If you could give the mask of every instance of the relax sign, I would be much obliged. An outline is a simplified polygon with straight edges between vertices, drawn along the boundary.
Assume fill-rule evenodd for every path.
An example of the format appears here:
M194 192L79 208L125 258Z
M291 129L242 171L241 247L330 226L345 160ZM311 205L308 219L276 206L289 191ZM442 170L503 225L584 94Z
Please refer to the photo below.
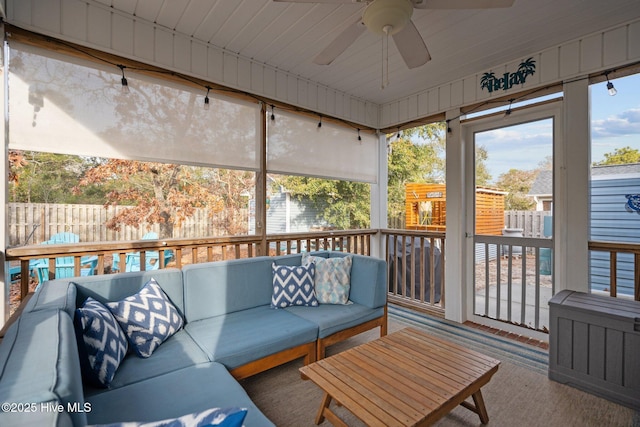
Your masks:
M524 84L528 76L535 74L535 60L531 57L520 63L518 70L512 73L508 72L504 73L502 77L496 77L494 72L485 73L481 79L480 83L481 89L487 89L490 93L501 89L505 91L518 84Z

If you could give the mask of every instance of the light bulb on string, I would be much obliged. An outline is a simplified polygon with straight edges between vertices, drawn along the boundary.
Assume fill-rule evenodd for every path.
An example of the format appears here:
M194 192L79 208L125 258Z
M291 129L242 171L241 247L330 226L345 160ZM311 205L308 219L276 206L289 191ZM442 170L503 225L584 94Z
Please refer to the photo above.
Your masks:
M205 87L207 90L207 92L204 99L204 108L205 110L209 110L210 108L210 100L208 96L210 92L211 88L210 86L205 86Z
M121 83L121 92L122 94L126 94L130 93L130 91L127 80L124 73L124 68L125 70L126 66L119 64L121 65L117 65L121 70L122 74Z
M610 96L615 96L617 93L617 91L612 82L609 81L608 73L605 74L607 81L607 85L606 85L608 92Z

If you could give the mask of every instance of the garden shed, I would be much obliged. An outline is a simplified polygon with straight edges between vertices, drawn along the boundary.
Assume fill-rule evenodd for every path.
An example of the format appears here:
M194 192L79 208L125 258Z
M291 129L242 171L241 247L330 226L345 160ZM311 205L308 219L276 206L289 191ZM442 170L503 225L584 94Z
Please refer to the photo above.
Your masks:
M408 183L405 186L405 228L410 229L436 231L446 231L446 184ZM504 198L507 193L501 190L483 187L476 187L476 234L493 235L501 235L504 228Z

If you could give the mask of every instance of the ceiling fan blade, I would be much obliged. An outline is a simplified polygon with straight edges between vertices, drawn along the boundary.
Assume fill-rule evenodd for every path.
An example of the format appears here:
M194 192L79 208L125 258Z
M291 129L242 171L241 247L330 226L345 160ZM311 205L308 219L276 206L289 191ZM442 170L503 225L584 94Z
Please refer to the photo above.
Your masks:
M401 31L393 35L394 41L409 70L423 65L431 59L431 57L424 41L422 37L412 21L409 21Z
M420 9L477 9L500 8L504 8L511 7L515 0L412 0L415 8Z
M316 56L313 62L319 65L328 65L336 59L341 54L365 31L366 28L360 17L357 21L350 25L342 32L321 52Z

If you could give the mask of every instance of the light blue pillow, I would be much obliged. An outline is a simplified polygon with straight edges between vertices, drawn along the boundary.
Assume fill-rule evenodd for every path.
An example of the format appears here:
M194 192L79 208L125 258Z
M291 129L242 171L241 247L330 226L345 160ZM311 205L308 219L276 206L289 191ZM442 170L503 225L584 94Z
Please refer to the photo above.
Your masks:
M315 292L317 300L321 304L338 304L347 305L352 303L349 301L350 285L350 275L353 257L349 255L344 257L326 258L309 255L308 253L303 253L302 258L302 265L315 264L316 268L315 281Z
M121 362L126 355L128 348L127 337L110 311L101 303L89 297L81 307L76 309L74 321L75 325L83 377L90 382L103 387L109 386Z
M128 422L118 423L96 426L94 427L204 427L208 426L227 427L241 427L245 418L247 413L247 409L232 407L230 408L213 408L201 412L189 414L178 418L151 422Z
M156 281L152 277L139 292L118 302L107 303L106 305L113 314L127 337L131 346L140 357L147 358L167 339L181 329L183 325L183 320L180 314Z
M291 306L300 306L317 307L318 305L314 290L314 285L315 265L311 264L307 266L295 266L277 265L273 262L272 266L273 278L273 291L271 307L276 308L283 308Z

